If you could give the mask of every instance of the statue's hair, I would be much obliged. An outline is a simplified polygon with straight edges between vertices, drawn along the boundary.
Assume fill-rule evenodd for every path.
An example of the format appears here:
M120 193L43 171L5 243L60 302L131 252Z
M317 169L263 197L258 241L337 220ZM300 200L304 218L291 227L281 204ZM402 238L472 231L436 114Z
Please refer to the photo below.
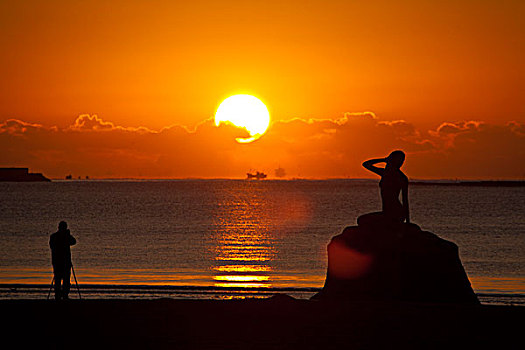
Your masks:
M405 154L403 151L399 150L394 150L396 151L391 152L387 159L388 159L387 163L396 168L400 168L401 166L404 162L405 158Z
M401 150L396 150L392 152L391 152L389 156L390 157L398 157L402 159L403 160L405 160L405 153Z

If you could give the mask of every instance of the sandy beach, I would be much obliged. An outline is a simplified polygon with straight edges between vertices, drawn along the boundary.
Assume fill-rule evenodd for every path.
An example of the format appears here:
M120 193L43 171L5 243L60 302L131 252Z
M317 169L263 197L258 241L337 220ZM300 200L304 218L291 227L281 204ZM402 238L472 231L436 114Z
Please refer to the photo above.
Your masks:
M335 303L298 300L283 296L262 300L181 300L169 299L147 300L71 300L67 302L17 300L1 301L0 306L5 324L2 330L4 343L15 345L19 348L50 349L56 348L89 349L111 348L118 349L452 349L468 349L493 348L518 349L522 343L521 333L525 314L525 308L510 306L468 306L445 304L423 304L392 302L365 302Z

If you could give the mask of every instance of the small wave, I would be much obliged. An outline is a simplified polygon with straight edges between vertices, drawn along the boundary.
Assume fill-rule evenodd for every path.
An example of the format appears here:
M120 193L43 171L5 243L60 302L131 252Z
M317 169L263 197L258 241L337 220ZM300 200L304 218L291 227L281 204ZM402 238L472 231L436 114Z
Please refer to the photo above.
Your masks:
M211 286L196 286L190 285L182 286L160 285L129 285L101 284L82 284L79 289L83 298L92 299L151 299L162 298L185 299L230 299L253 298L266 298L279 293L287 294L298 299L308 299L313 295L321 290L321 288L305 287L255 287L251 288ZM52 294L50 285L38 284L0 284L0 299L41 299L46 298L48 294ZM491 305L506 305L525 306L525 294L515 293L476 293L482 304ZM78 290L72 284L70 295L73 299L78 297Z

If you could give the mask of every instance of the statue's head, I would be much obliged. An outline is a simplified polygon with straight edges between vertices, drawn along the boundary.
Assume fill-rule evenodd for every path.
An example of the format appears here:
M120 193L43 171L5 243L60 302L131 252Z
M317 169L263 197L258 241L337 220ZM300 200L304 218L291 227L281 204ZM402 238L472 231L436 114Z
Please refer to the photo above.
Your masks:
M405 154L403 151L399 150L394 150L396 151L391 152L389 156L387 158L387 166L388 166L395 169L401 169L399 168L403 165L405 158Z

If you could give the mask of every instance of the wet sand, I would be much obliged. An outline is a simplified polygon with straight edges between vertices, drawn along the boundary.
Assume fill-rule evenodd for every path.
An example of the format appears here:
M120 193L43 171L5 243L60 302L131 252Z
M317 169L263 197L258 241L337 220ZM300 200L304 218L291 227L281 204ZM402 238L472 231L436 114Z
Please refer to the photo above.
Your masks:
M473 306L387 302L368 302L334 303L297 300L281 296L264 300L232 300L228 301L159 299L155 300L72 300L60 303L43 300L21 300L1 301L3 344L14 344L9 348L53 349L57 348L80 349L306 349L481 349L490 348L521 349L523 344L522 336L525 307L501 306Z

